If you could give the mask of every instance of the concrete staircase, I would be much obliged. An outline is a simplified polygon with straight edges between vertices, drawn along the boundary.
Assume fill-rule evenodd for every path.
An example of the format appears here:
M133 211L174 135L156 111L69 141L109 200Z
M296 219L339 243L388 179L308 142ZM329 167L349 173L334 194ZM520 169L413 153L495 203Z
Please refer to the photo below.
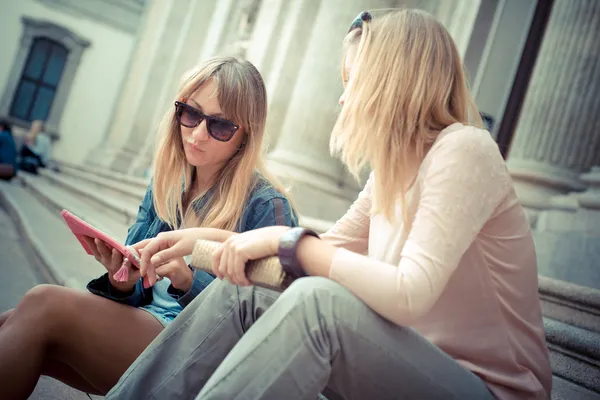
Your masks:
M149 181L91 167L61 163L59 172L42 170L38 176L22 173L11 183L0 182L0 206L4 207L21 229L32 250L42 262L56 283L82 289L89 280L103 273L103 269L80 248L58 212L65 208L117 239L123 241L129 225L133 222ZM552 399L600 399L600 290L577 285L540 276L539 287L544 315L544 325L554 373ZM330 226L329 222L301 217L301 225L323 232Z

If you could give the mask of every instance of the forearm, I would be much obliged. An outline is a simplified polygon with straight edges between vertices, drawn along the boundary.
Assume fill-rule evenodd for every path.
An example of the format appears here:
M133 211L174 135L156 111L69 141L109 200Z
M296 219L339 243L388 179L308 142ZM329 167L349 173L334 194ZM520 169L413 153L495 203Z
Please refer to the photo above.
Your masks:
M202 238L203 240L207 240L217 242L223 242L232 236L238 233L230 231L214 228L191 228L198 231L198 238Z
M333 257L338 248L326 242L315 237L306 236L298 243L297 254L298 261L303 269L308 275L315 276L329 277L329 273Z

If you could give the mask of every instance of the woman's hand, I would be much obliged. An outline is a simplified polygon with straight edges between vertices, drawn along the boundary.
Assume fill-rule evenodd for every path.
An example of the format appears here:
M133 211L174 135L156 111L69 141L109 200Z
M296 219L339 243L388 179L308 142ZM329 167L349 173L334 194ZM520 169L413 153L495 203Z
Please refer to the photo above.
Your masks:
M153 286L157 280L157 274L161 276L167 276L173 282L173 286L181 290L187 287L187 279L191 277L191 272L185 264L185 269L189 270L190 276L185 272L183 266L185 263L181 257L192 254L195 243L198 239L210 240L220 242L235 234L235 233L217 229L207 228L190 228L166 232L159 233L155 238L144 240L132 246L139 252L141 257L140 270L141 276L145 277L144 282L146 287ZM168 275L173 273L174 280ZM191 279L189 282L191 286Z
M170 279L172 286L187 293L190 289L193 282L193 273L191 269L182 257L172 259L166 263L160 265L155 268L156 275L159 277L166 277Z
M273 226L245 232L235 235L224 241L218 249L213 255L213 262L212 269L214 274L220 279L226 279L233 284L241 286L246 286L251 285L245 274L245 266L247 261L259 259L277 254L281 236L291 228L282 226Z
M83 238L92 252L96 260L104 266L108 273L108 277L111 285L119 291L126 293L131 291L140 277L139 271L127 265L130 269L129 277L126 282L117 282L113 277L115 273L119 270L124 263L131 263L128 259L124 258L122 254L115 249L112 249L99 239L95 239L85 236Z

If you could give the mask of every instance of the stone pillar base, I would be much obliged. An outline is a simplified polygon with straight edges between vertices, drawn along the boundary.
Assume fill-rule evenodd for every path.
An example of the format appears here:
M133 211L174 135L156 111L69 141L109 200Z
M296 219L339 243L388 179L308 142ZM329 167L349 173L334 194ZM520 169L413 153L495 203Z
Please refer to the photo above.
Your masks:
M270 155L266 165L269 171L275 175L287 186L291 187L291 195L300 213L313 218L331 221L335 221L345 213L357 197L357 192L356 188L345 185L343 179L338 180L334 178L336 171L331 171L331 164L327 163L322 170L318 161L301 155L280 149Z
M110 166L110 169L124 174L128 174L132 161L138 154L135 152L126 148L121 148L114 156L113 160Z
M584 190L586 186L575 172L552 166L548 164L530 160L514 159L509 159L507 164L514 181L516 191L523 206L536 211L552 207L552 198L558 195L562 195L571 192L575 192Z
M600 167L594 167L590 172L581 175L580 181L589 185L588 189L580 193L570 193L566 195L556 196L550 199L548 208L539 213L536 229L539 231L552 232L575 232L599 236L600 238Z

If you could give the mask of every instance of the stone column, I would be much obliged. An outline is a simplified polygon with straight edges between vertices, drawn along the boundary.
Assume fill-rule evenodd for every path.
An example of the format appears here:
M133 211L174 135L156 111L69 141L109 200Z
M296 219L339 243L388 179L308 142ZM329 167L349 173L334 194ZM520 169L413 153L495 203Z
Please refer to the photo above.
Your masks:
M600 54L600 2L593 0L580 0L575 2L567 0L555 0L550 19L526 96L509 154L508 165L514 180L521 201L534 218L538 210L551 206L551 196L582 190L586 187L580 179L581 174L600 162L600 96L600 68L598 61Z
M195 10L203 15L203 19L209 21L205 24L198 24L198 15L192 17L196 29L203 29L203 32L187 31L180 45L173 52L172 68L160 84L162 89L156 113L160 119L168 107L173 105L169 103L175 94L183 73L197 64L216 54L244 56L247 38L253 23L258 0L243 0L241 3L233 0L224 0L207 2L202 0L193 0L195 7L187 11L191 13ZM141 148L128 166L127 172L132 175L142 175L151 173L150 169L154 154L155 134L142 137ZM153 127L155 132L158 123L158 119ZM204 37L203 41L197 40Z
M140 166L145 163L141 162L140 157L145 158L145 154L152 148L156 134L156 129L170 102L176 93L182 74L196 64L201 54L209 52L208 48L215 47L223 30L222 18L218 18L220 8L230 9L232 0L220 1L185 0L181 2L173 2L163 33L159 39L160 46L155 57L155 61L151 68L146 84L143 88L142 101L135 115L131 132L124 148L134 153L136 158L128 157L119 160L115 160L114 169L131 173L134 168L137 176L142 172Z
M465 56L475 21L481 4L481 0L438 0L432 13L446 28L453 38L457 46L461 58Z
M342 41L352 20L361 10L390 7L390 1L353 1L329 0L321 2L315 19L304 22L312 25L312 31L301 64L275 150L269 156L269 168L281 178L292 181L292 195L301 213L314 218L333 220L342 215L356 197L357 191L344 184L345 171L342 165L329 155L329 137L337 116L337 101L342 92L342 86L340 77L341 49Z
M230 29L227 19L234 5L232 0L183 0L175 2L152 0L148 6L144 21L138 33L137 43L123 87L123 92L115 108L115 115L102 150L96 152L96 164L109 167L120 172L129 172L134 164L140 167L143 163L136 160L142 155L149 153L154 141L157 126L177 89L182 74L201 60L213 54L221 43L222 36Z
M129 71L124 77L122 90L114 109L112 121L106 134L105 142L92 152L89 157L89 163L103 167L109 167L117 159L133 157L134 152L124 147L130 135L137 112L142 102L143 88L147 85L152 66L157 63L156 57L170 12L173 5L171 2L165 2L158 0L150 0L147 5L137 34L136 43L129 65Z
M267 123L267 140L266 144L269 149L274 148L281 133L282 126L288 109L294 88L298 82L297 77L305 55L313 27L313 23L308 21L314 21L320 6L323 0L299 0L292 2L286 2L280 19L283 23L278 26L279 30L272 35L277 38L276 45L271 51L271 55L266 59L262 66L263 70L267 73L265 77L269 101L269 109Z
M286 21L287 12L288 8L292 2L281 0L262 0L256 19L256 23L246 55L248 60L254 64L260 72L265 81L268 79L269 71L275 55L275 51L280 40L281 32Z

